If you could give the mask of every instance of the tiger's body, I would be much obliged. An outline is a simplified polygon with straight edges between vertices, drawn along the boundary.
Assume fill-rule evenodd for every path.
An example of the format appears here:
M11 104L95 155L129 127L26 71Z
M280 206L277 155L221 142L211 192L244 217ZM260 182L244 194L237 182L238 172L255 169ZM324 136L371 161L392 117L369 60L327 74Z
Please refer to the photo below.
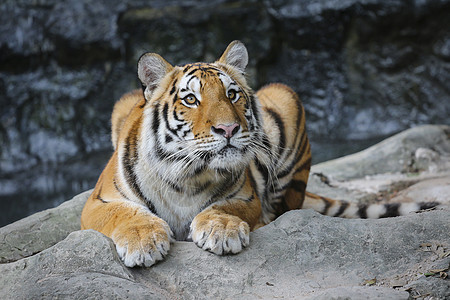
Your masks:
M149 266L166 256L173 238L179 240L192 239L199 247L217 254L238 253L249 243L249 231L268 223L287 210L302 208L311 162L310 146L306 132L304 109L295 92L283 84L271 84L254 93L247 84L243 74L248 60L246 48L241 42L232 42L216 63L198 63L173 67L157 54L145 54L139 61L138 74L145 90L127 94L115 105L112 117L112 140L115 151L100 177L82 212L81 223L82 229L95 229L112 238L122 259L127 266ZM343 209L330 199L308 195L304 205L320 210L316 206L344 215L347 207Z

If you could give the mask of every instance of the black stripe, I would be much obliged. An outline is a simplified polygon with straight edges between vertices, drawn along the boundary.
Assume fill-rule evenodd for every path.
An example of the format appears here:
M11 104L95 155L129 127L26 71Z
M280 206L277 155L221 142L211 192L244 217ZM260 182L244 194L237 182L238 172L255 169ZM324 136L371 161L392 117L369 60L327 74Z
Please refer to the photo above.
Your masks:
M300 136L300 143L297 149L301 147L301 151L296 152L295 158L298 160L306 153L307 148L309 144L309 142L306 131L303 131L302 134L303 135L299 135L296 137Z
M332 203L326 199L322 197L320 198L325 204L325 206L322 212L320 212L324 215L327 215L328 211L331 206Z
M210 187L212 183L211 181L208 181L206 182L200 186L196 187L196 189L192 192L188 195L192 196L195 196L203 192L208 188Z
M419 203L418 204L420 208L420 210L424 210L433 208L441 204L438 202L421 202Z
M358 205L358 214L360 218L365 219L367 218L367 205L363 204L359 204L361 205Z
M306 184L305 182L300 180L295 180L293 179L284 185L279 187L272 192L274 193L278 193L289 188L293 189L297 192L301 193L305 193L304 192L306 188Z
M127 196L126 196L122 190L118 185L115 177L113 180L113 183L116 189L123 198L128 200Z
M178 125L176 130L171 128L169 123L168 116L169 112L168 111L169 108L168 103L165 103L163 108L163 112L162 116L164 120L166 127L173 135L177 136L178 132L178 131L182 125Z
M157 215L156 210L153 204L149 199L145 198L146 204L148 208L153 214ZM128 200L127 196L126 196L122 190L118 185L115 177L113 180L113 183L115 187L123 198Z
M242 183L236 191L226 197L226 201L227 200L234 198L242 189L246 182L245 178ZM250 175L250 180L254 180L251 174ZM257 190L255 189L254 189L255 191Z
M399 212L398 210L401 204L399 203L386 203L388 204L384 204L386 211L383 215L380 215L380 218L393 217L399 216Z
M211 197L209 201L202 206L201 211L203 210L210 205L222 199L226 200L230 200L232 197L229 196L225 197L225 194L237 183L240 178L240 176L235 177L230 174L229 173L229 177L224 179L219 189L215 191L214 195ZM241 188L238 189L238 190L233 196L239 192ZM245 184L245 179L244 182Z
M235 177L231 175L233 174L229 174L229 175L225 177L220 186L220 188L215 191L211 198L211 203L213 203L223 198L225 198L226 193L228 193L231 188L235 185L240 178L240 176Z
M340 207L338 211L334 214L334 217L338 217L341 216L348 207L349 205L349 203L345 201L341 201L340 203Z
M268 168L257 159L254 160L258 170L261 174L263 178L264 182L263 187L264 187L264 191L262 196L264 200L265 199L268 199L268 196L269 188L273 188L273 186L271 184L270 186L268 185L269 173Z
M158 115L159 117L158 109L159 111L159 105L155 105L153 113L152 127L153 135L156 137L158 135L159 127L159 120Z
M103 203L110 203L106 201L99 195L96 195L98 196L94 198L97 200L99 200Z
M252 192L252 195L248 198L243 201L247 202L252 202L255 198L254 194Z
M98 193L94 198L94 199L99 200L104 203L109 203L106 201L100 196L102 191L103 185L102 183L101 186L100 185Z
M213 73L211 74L216 75L214 72L211 71L215 71L217 72L217 77L219 74L226 75L220 71L222 70L220 70L212 66L200 66L199 69L204 72Z
M271 205L274 210L276 218L277 217L278 217L286 212L290 210L286 202L282 200L278 202L272 202Z
M299 161L301 157L300 158L292 160L291 164L280 173L276 174L278 178L282 178L288 175L298 162ZM302 155L303 155L306 147L307 144L308 146L308 143L304 143L302 147L297 148L297 153L296 151L295 157L298 157L300 153ZM310 161L310 159L309 158L306 162Z
M191 129L190 128L182 132L181 137L184 138L191 132ZM181 125L181 127L183 126L185 125ZM180 125L179 126L180 128Z
M308 169L310 169L311 162L311 158L309 158L304 162L294 171L293 175L294 175L305 170L305 169L308 165Z
M155 143L155 153L159 159L164 160L165 160L169 159L170 153L164 150L161 146L162 142L160 141L158 133L160 124L159 117L159 105L155 105L153 113L153 119L152 126L153 136L155 140L154 145ZM171 161L175 160L175 156L170 158Z
M176 87L177 79L175 79L173 83L172 89L171 90L169 94L171 95L175 93L176 89Z
M279 130L279 135L280 135L278 148L279 146L278 152L280 156L285 151L286 143L286 138L285 134L284 123L280 115L271 109L265 109L265 110L273 119Z
M256 166L257 166L258 171L260 172L263 177L265 182L267 182L268 181L269 173L268 169L266 165L261 163L258 159L255 159L254 161Z
M164 180L164 183L170 187L170 188L178 193L184 193L184 189L177 184L168 180Z
M173 112L173 116L175 120L180 122L184 122L184 120L179 118L176 113L176 109L174 109Z
M304 181L298 180L292 180L290 186L288 186L297 192L302 193L304 193L306 189L306 185L307 185Z
M195 68L189 72L186 76L189 76L196 72L196 71L199 69ZM190 78L190 79L188 82L187 87L188 85L190 80L194 77Z
M156 214L155 210L150 200L145 197L142 192L139 185L138 186L137 176L134 170L134 166L138 160L138 150L137 139L137 132L138 124L139 120L137 120L134 125L132 129L126 139L125 147L125 151L124 155L122 159L122 163L124 167L125 178L128 184L133 191L140 199L144 201L152 212ZM135 156L131 156L132 146L134 155Z
M249 95L250 99L250 100L252 112L255 117L255 118L257 122L259 127L261 124L261 117L257 108L256 100L254 95L253 93Z

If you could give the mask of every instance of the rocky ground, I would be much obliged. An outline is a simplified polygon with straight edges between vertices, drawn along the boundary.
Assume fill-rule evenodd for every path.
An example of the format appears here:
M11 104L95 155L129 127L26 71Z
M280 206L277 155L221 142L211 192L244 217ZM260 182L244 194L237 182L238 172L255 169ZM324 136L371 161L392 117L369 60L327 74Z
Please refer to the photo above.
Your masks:
M309 190L328 196L360 202L377 202L381 197L390 201L440 201L445 205L435 210L400 217L376 220L349 220L323 216L307 209L288 212L270 224L252 233L250 246L240 254L220 257L204 251L189 242L175 242L165 260L150 268L126 268L120 261L111 240L96 231L79 231L79 215L90 191L79 195L58 207L41 212L0 229L0 292L3 299L33 299L62 298L79 299L116 298L145 299L271 299L275 298L320 299L442 299L450 298L450 280L447 276L450 263L450 212L447 207L450 203L450 126L421 126L401 133L359 153L313 166Z

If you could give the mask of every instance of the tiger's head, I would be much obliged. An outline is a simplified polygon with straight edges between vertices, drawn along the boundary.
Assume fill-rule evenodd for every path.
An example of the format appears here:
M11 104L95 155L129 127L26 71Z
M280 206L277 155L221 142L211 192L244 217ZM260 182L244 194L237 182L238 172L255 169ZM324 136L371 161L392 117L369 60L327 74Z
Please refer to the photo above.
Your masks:
M147 152L160 162L177 166L178 170L187 176L207 170L230 172L244 169L250 162L264 147L264 136L259 106L252 91L247 85L244 74L248 59L248 54L244 45L238 41L234 41L227 48L221 57L215 63L194 63L181 66L173 66L156 53L145 53L138 62L138 75L143 85L146 102L144 124L147 142Z

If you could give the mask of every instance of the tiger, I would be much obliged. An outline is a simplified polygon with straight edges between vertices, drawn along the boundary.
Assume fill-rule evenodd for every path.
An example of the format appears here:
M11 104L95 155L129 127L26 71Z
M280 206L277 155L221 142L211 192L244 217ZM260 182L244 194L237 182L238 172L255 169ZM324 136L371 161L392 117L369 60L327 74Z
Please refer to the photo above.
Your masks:
M146 53L139 58L137 72L143 89L127 93L114 106L111 120L112 126L111 137L114 151L85 205L81 215L81 229L94 229L111 238L120 258L127 267L142 266L148 267L164 259L170 249L170 244L176 240L193 241L198 247L219 255L240 253L249 243L250 232L269 223L287 211L302 208L312 208L326 215L349 217L381 217L406 213L397 207L382 205L375 209L361 206L314 195L306 191L311 164L311 151L305 124L305 110L297 94L289 87L280 83L269 84L254 92L248 85L245 72L248 62L248 52L242 41L231 42L218 60L212 63L192 63L174 67L158 54ZM408 210L417 210L421 207L409 207Z

